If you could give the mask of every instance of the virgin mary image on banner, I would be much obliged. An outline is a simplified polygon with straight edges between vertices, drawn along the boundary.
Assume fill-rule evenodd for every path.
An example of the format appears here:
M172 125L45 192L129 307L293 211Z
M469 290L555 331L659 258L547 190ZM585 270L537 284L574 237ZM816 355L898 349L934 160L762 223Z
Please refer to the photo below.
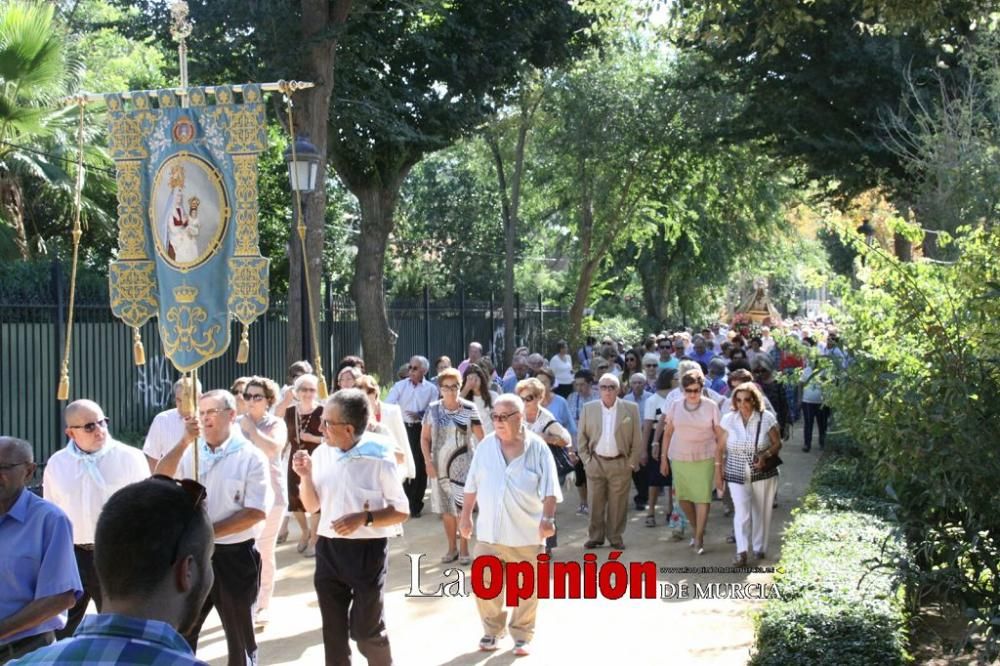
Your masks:
M184 269L195 267L213 254L224 233L228 210L220 178L212 167L193 155L180 153L165 161L158 172L154 183L153 202L150 220L156 226L155 235L158 253L174 267Z

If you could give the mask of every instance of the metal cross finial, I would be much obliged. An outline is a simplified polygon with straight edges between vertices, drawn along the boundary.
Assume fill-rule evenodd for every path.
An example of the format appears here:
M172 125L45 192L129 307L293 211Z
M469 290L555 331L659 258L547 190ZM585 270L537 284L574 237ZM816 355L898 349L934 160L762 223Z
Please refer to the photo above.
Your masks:
M192 25L189 19L189 6L185 0L173 0L169 6L171 14L171 36L178 44L179 67L180 73L180 87L185 90L188 86L187 51L186 40L192 31ZM187 99L185 96L182 100L182 106L187 106Z

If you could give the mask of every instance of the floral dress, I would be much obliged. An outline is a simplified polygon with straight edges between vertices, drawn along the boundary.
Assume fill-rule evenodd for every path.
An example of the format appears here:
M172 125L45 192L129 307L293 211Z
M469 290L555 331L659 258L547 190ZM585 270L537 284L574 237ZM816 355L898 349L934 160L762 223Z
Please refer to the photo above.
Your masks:
M439 476L431 484L431 509L433 513L457 515L462 506L465 479L475 442L471 427L481 424L479 412L473 402L459 398L459 407L455 410L447 410L441 401L434 402L426 410L423 425L431 427L431 461Z

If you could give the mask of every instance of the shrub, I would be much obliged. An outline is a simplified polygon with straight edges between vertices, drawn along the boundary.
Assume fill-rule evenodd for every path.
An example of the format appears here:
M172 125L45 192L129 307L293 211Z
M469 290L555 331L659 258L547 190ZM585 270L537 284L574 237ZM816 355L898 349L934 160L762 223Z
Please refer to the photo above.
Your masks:
M819 464L803 502L784 534L780 572L774 577L782 598L768 601L757 618L756 649L750 663L756 666L906 664L907 621L899 571L907 556L899 529L891 520L891 506L881 498L875 480L863 458L836 451L837 445L831 443L832 452Z

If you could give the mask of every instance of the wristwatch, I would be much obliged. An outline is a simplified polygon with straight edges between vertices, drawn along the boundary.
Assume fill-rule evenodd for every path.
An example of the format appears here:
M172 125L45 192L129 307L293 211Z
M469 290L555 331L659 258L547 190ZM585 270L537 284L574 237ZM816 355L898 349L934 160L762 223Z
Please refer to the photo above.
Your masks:
M549 517L543 516L542 519L543 522L546 522L552 525L556 524L555 523L555 517Z
M366 519L364 525L365 527L369 527L373 526L374 520L373 513L370 511L366 511Z

